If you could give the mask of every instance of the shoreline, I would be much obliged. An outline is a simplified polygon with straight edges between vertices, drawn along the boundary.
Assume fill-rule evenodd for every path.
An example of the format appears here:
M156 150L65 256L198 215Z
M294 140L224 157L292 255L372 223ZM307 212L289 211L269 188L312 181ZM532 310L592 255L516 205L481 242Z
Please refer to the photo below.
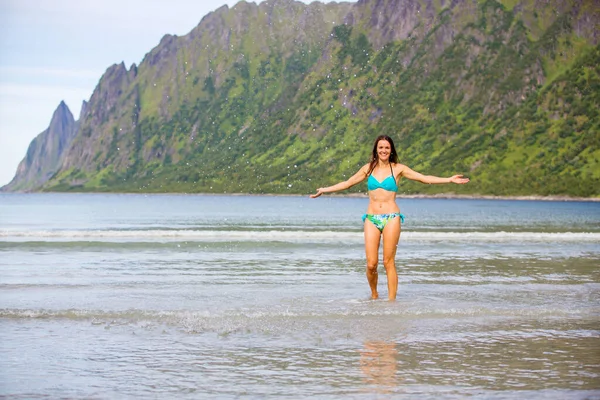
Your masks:
M397 199L448 199L483 200L502 200L525 201L538 201L589 202L600 202L600 197L582 197L560 196L555 195L551 196L530 195L516 196L481 195L467 195L446 193L444 194L397 194ZM367 197L367 194L331 194L328 196L347 197Z
M434 199L438 198L449 199L474 199L497 200L535 201L558 201L591 202L600 202L600 198L596 197L581 197L559 196L554 195L552 196L526 195L528 196L507 196L485 195L467 195L445 194L440 194L438 195L398 195L399 198L427 198Z
M544 201L567 202L600 202L600 197L575 197L560 195L543 196L539 195L506 196L496 195L485 195L463 194L446 193L434 194L403 194L397 193L397 199L449 199L458 200L462 199L469 200L501 200L524 201ZM266 193L262 194L252 193L203 193L169 192L162 193L154 192L79 192L4 192L0 191L0 194L102 194L125 195L180 195L185 196L189 195L204 196L256 196L289 197L307 197L312 193L304 194L288 194ZM351 193L345 194L335 193L325 195L330 197L367 198L367 193Z

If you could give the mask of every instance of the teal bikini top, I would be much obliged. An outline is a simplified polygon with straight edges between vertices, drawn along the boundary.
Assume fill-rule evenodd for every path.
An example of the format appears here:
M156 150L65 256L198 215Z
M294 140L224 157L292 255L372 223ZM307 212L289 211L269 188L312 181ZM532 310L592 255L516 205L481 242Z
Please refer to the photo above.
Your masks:
M390 163L390 169L392 170L392 174L384 179L382 182L378 181L373 175L369 175L367 185L369 191L374 190L380 188L388 191L397 192L398 188L397 184L393 175L393 169Z

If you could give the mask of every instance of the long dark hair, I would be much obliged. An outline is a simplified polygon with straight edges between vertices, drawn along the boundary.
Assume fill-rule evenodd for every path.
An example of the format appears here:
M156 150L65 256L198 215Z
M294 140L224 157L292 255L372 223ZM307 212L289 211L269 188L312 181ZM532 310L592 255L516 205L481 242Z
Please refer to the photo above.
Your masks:
M370 163L367 175L370 175L373 170L377 164L378 160L377 147L379 141L383 140L387 141L390 145L391 149L389 160L390 163L398 163L398 157L393 140L389 136L385 135L379 135L375 140L371 156Z

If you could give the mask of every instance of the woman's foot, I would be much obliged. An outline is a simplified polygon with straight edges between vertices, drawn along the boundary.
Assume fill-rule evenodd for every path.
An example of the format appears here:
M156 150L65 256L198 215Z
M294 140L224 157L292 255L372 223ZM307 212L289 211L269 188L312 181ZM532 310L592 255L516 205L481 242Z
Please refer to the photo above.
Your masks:
M379 297L378 292L372 292L371 298L374 299L378 299Z

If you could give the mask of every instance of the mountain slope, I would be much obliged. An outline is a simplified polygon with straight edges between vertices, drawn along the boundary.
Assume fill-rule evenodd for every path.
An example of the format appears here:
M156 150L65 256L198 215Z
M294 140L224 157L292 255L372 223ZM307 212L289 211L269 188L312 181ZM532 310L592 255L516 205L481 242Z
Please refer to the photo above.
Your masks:
M351 176L368 159L374 137L384 133L394 137L401 161L419 171L440 175L462 173L472 178L469 186L453 187L402 182L401 193L436 193L450 191L479 194L600 196L598 62L598 24L600 12L593 1L523 0L362 0L355 3L305 4L290 0L274 0L256 4L241 2L231 9L224 7L204 17L198 27L184 37L166 36L138 66L115 65L107 70L93 94L71 147L62 157L59 171L41 190L188 192L304 193Z
M290 0L278 0L256 4L241 2L231 9L224 7L206 16L197 28L184 37L165 36L159 45L148 54L139 67L133 65L128 71L123 64L111 67L103 76L90 101L89 113L82 121L81 133L66 156L60 172L54 180L55 189L77 186L86 179L84 187L95 188L108 187L133 177L149 180L176 164L183 166L182 160L210 150L209 146L245 129L263 114L280 107L295 90L305 73L319 57L331 25L338 23L351 7L351 3L323 4L315 2L310 5Z

